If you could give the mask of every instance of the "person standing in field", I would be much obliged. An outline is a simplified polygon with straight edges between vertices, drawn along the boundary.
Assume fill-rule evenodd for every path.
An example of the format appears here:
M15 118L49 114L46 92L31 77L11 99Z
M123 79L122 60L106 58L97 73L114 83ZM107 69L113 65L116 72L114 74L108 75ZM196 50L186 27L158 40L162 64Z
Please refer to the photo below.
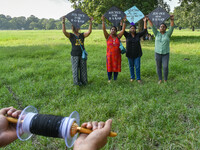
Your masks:
M102 21L102 26L104 35L107 42L107 46L106 63L107 69L108 81L110 84L111 80L113 71L114 73L114 80L117 80L118 72L121 72L121 52L119 47L120 45L120 39L123 35L125 30L126 24L125 26L126 17L122 20L124 21L122 29L118 35L117 32L117 28L114 26L113 25L110 29L110 34L106 31L105 22L104 23L105 17L103 16L101 17Z
M83 49L84 49L84 39L90 35L92 31L92 24L93 18L90 19L90 22L88 32L80 33L79 34L79 29L75 28L76 27L72 25L72 29L73 33L69 33L66 31L65 24L65 17L63 17L62 28L62 30L64 34L70 41L72 46L71 55L72 70L73 76L73 81L74 85L85 85L88 83L87 76L87 61L83 59L82 58L82 51L81 47L82 45ZM80 47L80 42L81 44L81 45Z
M141 83L140 70L140 60L142 55L142 51L140 42L140 38L146 34L147 32L147 19L146 17L143 19L144 23L144 30L142 32L136 33L136 26L131 24L129 32L124 31L124 35L126 39L126 56L128 59L130 72L131 78L130 80L131 82L134 81L135 77L134 68L135 67L137 79L138 83Z
M158 78L159 78L158 84L162 83L162 67L163 65L164 78L164 82L167 82L168 76L168 66L169 62L170 42L170 38L173 32L174 28L174 17L172 14L170 17L170 26L168 31L166 31L167 27L166 24L162 23L160 26L159 31L157 31L157 29L149 19L148 18L151 27L152 27L153 32L155 36L155 57L157 69Z

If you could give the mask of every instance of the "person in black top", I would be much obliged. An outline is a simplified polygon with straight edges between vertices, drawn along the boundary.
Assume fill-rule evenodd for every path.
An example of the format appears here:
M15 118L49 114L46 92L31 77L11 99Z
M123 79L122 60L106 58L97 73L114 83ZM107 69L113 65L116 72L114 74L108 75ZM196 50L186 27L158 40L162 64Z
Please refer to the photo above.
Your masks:
M82 46L83 50L84 48L84 39L90 35L92 31L92 24L93 18L90 19L90 23L88 31L89 32L79 33L79 29L75 28L72 24L72 29L73 33L69 33L66 31L65 24L65 17L63 17L63 22L62 29L65 36L70 39L71 45L72 43L71 59L72 67L73 79L74 85L83 85L87 84L87 62L81 58L82 54L82 50L81 47ZM81 46L79 45L81 44Z
M130 31L128 32L126 32L125 30L124 35L126 39L126 57L128 58L129 66L131 77L130 81L132 82L135 78L134 69L134 65L136 69L137 82L141 83L140 70L140 59L142 55L142 51L140 43L140 39L147 31L147 21L146 17L143 19L144 23L144 30L142 32L136 33L136 27L135 25L131 25L130 27Z

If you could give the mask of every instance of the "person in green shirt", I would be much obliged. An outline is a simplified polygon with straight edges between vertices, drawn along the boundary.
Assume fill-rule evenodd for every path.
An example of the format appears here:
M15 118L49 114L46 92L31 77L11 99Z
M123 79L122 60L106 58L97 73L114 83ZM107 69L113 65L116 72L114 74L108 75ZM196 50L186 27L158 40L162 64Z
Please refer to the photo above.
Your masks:
M159 78L158 84L162 83L162 66L163 68L164 78L164 82L167 82L168 76L168 66L169 62L170 42L170 38L173 32L174 26L174 17L172 14L170 17L170 26L168 31L166 31L167 27L166 24L162 23L160 26L159 31L157 29L149 19L149 23L152 28L153 32L155 36L155 57L157 69L158 78Z

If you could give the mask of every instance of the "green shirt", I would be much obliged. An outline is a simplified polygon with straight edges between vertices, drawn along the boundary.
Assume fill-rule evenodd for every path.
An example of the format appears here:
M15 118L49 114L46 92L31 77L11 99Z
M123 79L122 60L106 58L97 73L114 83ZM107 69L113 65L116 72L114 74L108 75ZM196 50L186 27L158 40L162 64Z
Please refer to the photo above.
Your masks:
M170 49L169 45L170 43L170 38L173 32L174 29L175 28L170 26L169 30L167 31L163 34L160 33L154 25L152 28L152 29L155 36L155 52L159 54L165 54L169 53Z

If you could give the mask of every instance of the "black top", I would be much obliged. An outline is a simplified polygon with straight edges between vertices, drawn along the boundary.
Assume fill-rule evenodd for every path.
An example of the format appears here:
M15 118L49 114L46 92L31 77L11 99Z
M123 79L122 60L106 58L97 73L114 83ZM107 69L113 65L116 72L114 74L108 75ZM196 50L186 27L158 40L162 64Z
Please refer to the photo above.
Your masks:
M84 49L84 33L81 33L78 38L78 39L76 38L74 34L70 33L70 38L69 38L72 45L71 57L72 56L81 56L82 54L82 50L80 46L79 42L80 41L81 44L83 49ZM78 40L79 39L79 41Z
M140 39L147 31L147 29L144 29L142 32L136 33L135 37L132 37L131 33L125 31L124 34L124 35L126 38L126 56L130 58L134 58L141 57L142 55L142 51L140 43Z

